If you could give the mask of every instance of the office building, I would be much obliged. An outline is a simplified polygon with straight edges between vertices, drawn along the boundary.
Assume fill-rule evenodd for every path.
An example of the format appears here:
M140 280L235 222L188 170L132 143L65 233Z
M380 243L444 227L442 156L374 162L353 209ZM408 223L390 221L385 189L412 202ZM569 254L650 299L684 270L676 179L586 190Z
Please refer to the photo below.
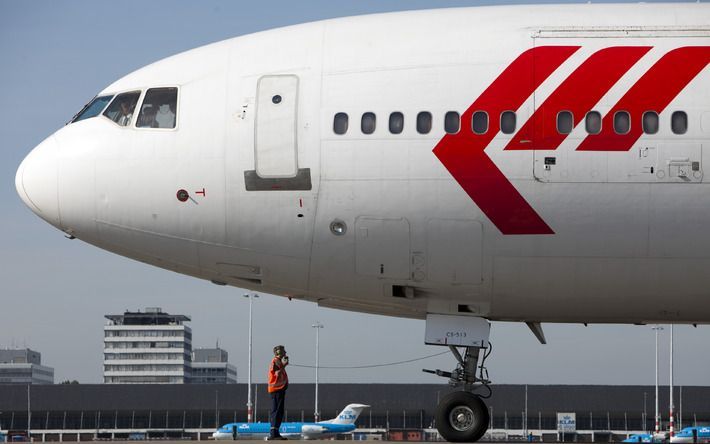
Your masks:
M0 349L0 384L54 384L54 368L41 365L41 354L28 348L22 349Z
M228 354L225 350L218 348L198 348L193 351L192 362L192 375L191 382L197 384L233 384L237 383L237 368L228 363Z
M126 312L121 315L105 315L109 322L104 328L104 384L178 384L189 383L191 375L192 333L190 327L184 324L191 319L183 315L173 315L164 312L159 308L148 308L143 312Z

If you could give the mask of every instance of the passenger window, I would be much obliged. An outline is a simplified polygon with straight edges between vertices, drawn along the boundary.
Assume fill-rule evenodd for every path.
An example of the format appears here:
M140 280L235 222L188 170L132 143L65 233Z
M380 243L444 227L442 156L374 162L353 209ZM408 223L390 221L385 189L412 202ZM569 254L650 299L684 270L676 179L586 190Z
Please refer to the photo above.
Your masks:
M483 111L475 111L472 117L472 131L476 134L483 134L487 132L488 128L488 114Z
M114 96L103 96L95 98L88 104L78 113L74 117L71 121L72 123L94 117L100 114L108 103Z
M687 114L683 111L674 111L671 117L671 129L674 134L686 134L688 127L688 121Z
M500 117L500 129L503 134L514 134L516 127L516 116L515 112L511 111L504 111Z
M656 134L659 129L659 115L654 111L648 111L643 114L642 119L642 126L644 134Z
M627 134L630 130L630 116L628 112L624 111L619 111L614 114L614 131L618 134Z
M140 95L140 91L135 91L121 94L115 97L115 98L103 114L111 120L121 126L129 126L132 120L133 114Z
M559 134L569 134L572 132L574 125L572 112L568 111L560 111L557 116L557 130Z
M403 131L403 127L404 121L403 114L400 112L392 112L389 117L389 129L390 133L395 134L399 134Z
M432 116L430 112L423 111L418 113L417 118L417 122L416 126L418 134L427 134L431 131L432 125Z
M335 134L342 135L346 133L348 129L348 115L345 113L339 112L341 113L336 113L334 117L333 130Z
M596 111L591 111L586 114L585 119L585 129L588 134L598 134L601 132L602 118L600 113Z
M177 87L168 87L166 88L152 88L147 91L143 102L136 126L144 128L175 128L176 124Z
M361 129L362 133L367 134L371 134L375 131L376 125L376 117L374 113L370 112L367 112L362 115L361 122Z
M460 116L458 112L450 111L445 114L444 125L446 133L450 134L454 134L458 132L460 128Z

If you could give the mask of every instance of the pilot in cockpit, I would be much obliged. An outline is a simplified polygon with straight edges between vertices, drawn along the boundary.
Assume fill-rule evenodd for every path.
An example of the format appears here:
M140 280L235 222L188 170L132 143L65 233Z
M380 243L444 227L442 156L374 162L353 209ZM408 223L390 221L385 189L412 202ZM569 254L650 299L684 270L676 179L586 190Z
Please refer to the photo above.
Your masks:
M151 104L143 105L143 109L139 117L139 121L137 124L138 127L149 128L157 128L160 126L156 120L157 107Z
M116 121L119 125L123 126L127 126L130 124L137 100L132 97L126 97L121 101L118 118Z
M158 123L158 127L163 128L175 128L175 108L174 110L175 102L168 102L160 105L157 110L156 119Z

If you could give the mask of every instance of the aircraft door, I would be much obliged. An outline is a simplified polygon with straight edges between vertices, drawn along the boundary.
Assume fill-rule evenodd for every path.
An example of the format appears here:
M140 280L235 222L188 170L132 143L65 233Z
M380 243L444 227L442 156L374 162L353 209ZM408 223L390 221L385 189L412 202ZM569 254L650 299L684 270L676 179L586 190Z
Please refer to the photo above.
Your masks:
M255 103L255 114L253 140L254 146L254 169L248 169L244 171L245 186L247 191L259 191L312 190L311 168L299 168L299 148L298 144L299 136L299 111L300 79L296 74L262 76L258 79Z
M271 75L259 78L257 89L255 139L255 166L257 175L262 178L293 177L297 174L297 115L298 77L294 75Z
M216 269L220 274L218 281L233 283L232 279L239 279L247 285L262 285L263 291L280 292L287 287L294 295L308 286L308 270L315 211L317 181L311 182L311 165L317 166L319 150L317 107L320 102L320 76L309 72L291 72L269 75L235 70L230 76L228 90L229 97L225 157L225 171L227 196L225 219L226 223L224 248L211 248L211 256L201 253L201 261Z

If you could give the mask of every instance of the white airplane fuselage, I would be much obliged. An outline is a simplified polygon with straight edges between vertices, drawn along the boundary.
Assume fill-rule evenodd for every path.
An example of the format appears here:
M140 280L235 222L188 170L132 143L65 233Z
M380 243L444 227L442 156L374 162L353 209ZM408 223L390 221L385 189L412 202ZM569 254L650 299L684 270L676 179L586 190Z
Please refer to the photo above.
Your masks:
M179 54L136 71L108 86L99 96L164 87L178 87L175 129L123 127L101 115L66 125L33 150L17 171L17 189L29 207L52 225L90 244L149 264L223 284L312 301L326 307L415 318L431 313L476 315L490 319L545 322L710 323L710 174L710 75L710 7L706 3L489 7L396 13L322 21L243 36ZM472 120L475 112L485 112L488 122L474 132ZM572 132L566 133L563 111L573 114ZM600 134L586 124L594 125L594 111L602 117ZM337 113L348 114L347 131L338 135L344 121ZM631 127L625 133L624 116L619 109L629 113ZM180 189L190 194L184 203L175 196ZM657 132L653 133L653 115L658 114ZM639 130L648 116L649 132Z

